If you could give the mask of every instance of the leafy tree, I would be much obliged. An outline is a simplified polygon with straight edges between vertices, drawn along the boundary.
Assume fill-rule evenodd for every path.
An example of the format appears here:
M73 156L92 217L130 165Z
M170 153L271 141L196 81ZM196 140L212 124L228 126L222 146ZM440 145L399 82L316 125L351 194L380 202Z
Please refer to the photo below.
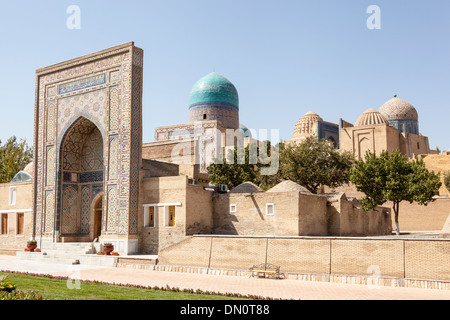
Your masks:
M257 184L258 182L257 175L258 177L258 165L250 163L250 150L249 146L244 148L235 146L233 150L228 150L228 154L226 158L222 159L215 159L215 162L209 165L207 169L209 174L210 181L214 184L223 184L227 185L229 189L233 188L244 182L248 181Z
M341 152L335 148L333 144L326 140L318 141L316 136L310 136L300 143L285 145L280 148L280 166L282 178L291 180L303 186L313 193L317 193L319 187L323 185L333 188L338 187L349 182L349 173L353 163L353 156L348 152Z
M399 204L403 201L416 202L422 205L426 205L433 200L436 191L440 188L441 184L439 175L428 171L422 159L418 159L413 161L408 161L407 157L398 151L392 153L382 152L378 158L375 153L367 152L364 160L356 162L350 174L350 180L356 186L357 190L365 193L366 197L361 200L361 206L366 210L370 210L388 201L392 201L395 216L396 234L400 234L398 219L399 213Z
M255 143L242 147L235 146L232 150L229 150L226 158L219 162L218 159L207 168L210 180L213 184L225 184L231 189L247 181L252 182L266 190L281 181L281 176L278 169L278 146L272 147L269 141L265 141L262 149ZM276 163L275 170L270 170L275 161Z
M0 183L5 183L10 182L15 175L21 170L23 170L28 163L32 161L32 149L27 145L26 140L17 141L17 137L13 136L8 139L4 145L2 145L0 140Z
M448 171L443 174L444 182L444 184L448 191L450 192L450 171Z

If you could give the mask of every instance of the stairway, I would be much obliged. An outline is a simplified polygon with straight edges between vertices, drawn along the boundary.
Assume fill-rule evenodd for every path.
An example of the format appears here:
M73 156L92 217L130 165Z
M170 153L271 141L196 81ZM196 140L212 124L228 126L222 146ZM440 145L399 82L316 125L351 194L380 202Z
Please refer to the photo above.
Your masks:
M29 260L52 263L67 264L80 264L80 256L88 254L94 254L100 250L100 243L80 242L71 242L69 243L53 243L48 247L43 247L41 253L36 253L18 252L18 258L25 260Z

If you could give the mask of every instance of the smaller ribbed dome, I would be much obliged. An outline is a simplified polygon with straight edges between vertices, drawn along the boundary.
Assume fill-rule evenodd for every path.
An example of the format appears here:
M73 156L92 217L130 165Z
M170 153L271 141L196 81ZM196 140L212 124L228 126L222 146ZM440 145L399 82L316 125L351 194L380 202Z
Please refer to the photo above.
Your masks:
M358 118L358 119L355 124L355 126L380 125L378 124L389 124L385 117L378 111L372 108L367 110Z
M312 111L309 111L299 119L294 129L294 134L292 138L293 139L306 136L315 133L316 126L315 126L318 121L323 121L323 120L319 115Z

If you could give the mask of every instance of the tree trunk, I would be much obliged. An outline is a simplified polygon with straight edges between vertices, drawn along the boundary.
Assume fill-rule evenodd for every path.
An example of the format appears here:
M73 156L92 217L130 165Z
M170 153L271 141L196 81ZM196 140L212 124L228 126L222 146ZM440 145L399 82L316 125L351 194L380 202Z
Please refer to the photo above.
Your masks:
M399 209L399 202L395 201L394 202L393 206L395 217L396 233L396 235L400 235L399 222L398 223Z

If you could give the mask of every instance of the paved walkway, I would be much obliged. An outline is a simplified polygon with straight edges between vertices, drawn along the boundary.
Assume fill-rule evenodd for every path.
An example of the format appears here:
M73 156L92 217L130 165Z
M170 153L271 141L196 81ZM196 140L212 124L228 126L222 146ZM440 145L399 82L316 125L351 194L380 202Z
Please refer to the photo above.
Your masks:
M211 291L224 293L229 292L267 297L286 299L317 300L450 300L450 290L423 289L415 288L387 287L388 286L371 287L366 285L348 284L294 280L279 280L250 278L239 276L223 276L185 273L142 270L80 265L67 265L43 263L32 261L17 260L14 256L0 256L0 270L5 270L55 275L56 276L67 276L84 280L94 280L117 283L164 287L166 286L193 289L200 289L204 291Z

